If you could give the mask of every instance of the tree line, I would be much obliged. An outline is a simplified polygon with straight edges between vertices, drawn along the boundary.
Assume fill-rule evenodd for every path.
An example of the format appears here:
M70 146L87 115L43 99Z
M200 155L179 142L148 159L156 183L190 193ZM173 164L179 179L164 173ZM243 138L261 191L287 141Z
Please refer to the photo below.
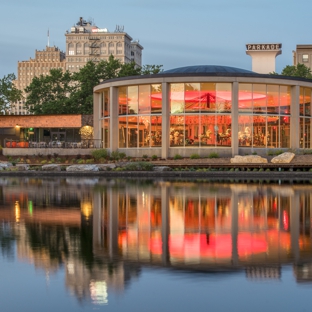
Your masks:
M48 75L42 75L33 78L31 82L24 90L26 94L25 105L26 110L31 114L39 115L46 114L93 114L93 88L97 85L106 80L116 78L130 76L156 74L162 72L162 65L145 65L142 67L137 66L134 62L123 64L111 54L107 61L103 60L97 63L90 61L77 72L71 73L68 70L64 72L62 69L51 69ZM14 81L16 78L14 74L9 74L0 80L0 112L8 111L12 106L14 102L21 101L23 96L22 91L17 89L14 85Z

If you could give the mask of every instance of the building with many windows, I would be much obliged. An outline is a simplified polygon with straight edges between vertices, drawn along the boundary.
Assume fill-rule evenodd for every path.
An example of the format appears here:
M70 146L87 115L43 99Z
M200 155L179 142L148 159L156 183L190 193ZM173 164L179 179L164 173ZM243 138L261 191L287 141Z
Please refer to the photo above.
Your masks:
M49 74L51 69L61 68L64 72L65 68L65 53L55 46L51 47L47 46L43 51L37 50L35 52L35 59L30 58L28 61L19 61L18 63L17 78L14 82L16 88L23 91L32 81L33 77L38 77L41 75L45 75ZM23 115L28 114L24 107L25 99L24 99L18 103L14 103L10 113L17 115Z
M312 70L312 45L310 44L302 44L296 46L296 49L297 50L293 51L293 65L296 65L300 63L305 65Z
M72 72L79 71L89 61L98 62L102 60L108 60L109 56L112 55L123 63L129 63L133 61L139 66L142 66L142 52L143 48L138 41L133 40L124 30L123 26L117 26L114 32L110 32L107 28L100 28L94 25L92 21L85 21L81 16L79 21L65 33L66 41L66 69Z
M206 157L212 152L227 156L250 153L265 154L272 149L282 150L311 148L311 103L312 81L307 79L274 75L258 74L251 71L222 66L190 66L167 71L154 75L122 78L106 81L94 88L94 138L102 141L103 147L112 151L119 150L130 156L155 155L164 158L173 157L177 154L187 157L195 153Z

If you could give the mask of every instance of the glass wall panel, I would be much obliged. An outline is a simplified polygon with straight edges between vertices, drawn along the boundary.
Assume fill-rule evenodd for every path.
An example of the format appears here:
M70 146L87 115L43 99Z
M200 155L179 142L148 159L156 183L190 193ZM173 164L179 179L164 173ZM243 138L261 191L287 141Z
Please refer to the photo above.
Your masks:
M138 124L139 132L139 147L149 147L151 143L150 142L150 131L151 125L150 116L139 116L139 126Z
M269 148L276 148L280 147L279 144L279 135L280 130L279 123L279 117L277 116L267 116L267 138L269 138L269 142L267 142ZM265 146L265 142L263 142L264 147Z
M110 146L109 133L110 129L109 124L110 126L110 120L108 118L104 118L106 119L102 120L102 134L101 139L102 147L105 148L109 148Z
M266 116L263 116L259 115L257 116L253 116L253 121L252 146L255 147L264 147L269 146L269 142L270 140L269 133L267 136L266 125L266 120L267 120Z
M304 91L304 115L307 116L311 116L311 89L309 88L305 88Z
M253 117L248 115L239 115L238 120L238 128L239 126L238 139L239 147L252 146L252 142L253 124Z
M209 115L201 115L200 120L200 133L199 140L200 146L204 147L207 146L211 145L215 145L216 140L214 128L215 124L215 116Z
M208 113L212 113L216 112L216 84L214 83L202 83L200 84L201 96L201 111L204 112Z
M162 144L162 116L152 116L151 119L152 120L151 127L151 147L155 147L163 145Z
M138 117L130 116L132 117L128 117L127 122L128 120L128 146L129 148L134 147L138 147Z
M289 115L290 115L291 96L291 87L289 86L280 86L280 114Z
M150 114L151 112L151 105L150 100L151 96L150 91L150 85L140 85L139 88L139 114Z
M152 114L157 113L162 113L162 88L161 84L154 84L156 85L151 85L151 99L152 97L151 104L151 108Z
M119 148L123 148L127 147L127 121L126 117L119 117L119 142L118 146Z
M184 146L184 117L185 116L181 115L170 116L170 146Z
M304 116L304 89L305 88L301 87L300 88L299 104L300 116Z
M127 87L119 87L118 90L118 99L119 111L119 115L126 115L127 113L127 103L128 105L127 98Z
M197 146L199 145L199 141L198 139L200 132L199 115L186 115L185 118L185 146L192 146L196 145Z
M102 117L110 116L109 115L109 110L110 102L109 93L109 89L105 89L102 93L101 95L101 99L102 103L101 105Z
M253 112L256 113L265 113L267 112L266 103L267 96L266 89L266 85L260 84L253 84Z
M280 147L283 148L289 148L290 146L290 117L286 116L281 116L280 119Z
M231 112L232 102L232 93L231 84L229 83L217 83L216 86L216 108L218 112L226 112L230 113Z
M217 115L216 118L215 131L216 141L217 145L222 146L231 146L231 116L229 115Z
M132 115L133 114L138 114L138 86L129 86L128 89L128 114Z
M199 112L200 110L200 99L201 101L200 84L198 83L186 83L185 86L185 97L184 95L185 101L185 111L186 113Z
M170 110L171 114L176 114L183 113L184 111L184 84L182 83L178 84L171 84L170 87Z
M252 84L244 84L240 83L239 86L239 91L238 98L239 102L238 104L240 113L245 112L251 113L252 111Z
M279 86L277 85L267 85L267 112L270 114L279 114Z
M310 118L300 118L300 147L303 148L311 148L311 123Z

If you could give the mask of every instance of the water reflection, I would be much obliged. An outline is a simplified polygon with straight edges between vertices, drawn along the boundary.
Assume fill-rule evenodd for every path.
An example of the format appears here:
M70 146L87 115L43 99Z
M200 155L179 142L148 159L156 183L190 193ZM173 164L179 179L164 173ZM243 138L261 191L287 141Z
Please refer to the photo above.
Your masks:
M2 256L12 260L16 254L17 260L26 261L43 270L49 275L65 267L65 285L80 301L88 300L96 304L109 304L108 291L122 292L132 280L140 276L142 268L151 266L204 272L237 271L244 272L247 279L281 279L281 265L292 264L297 282L312 282L311 185L289 185L249 183L236 183L146 180L90 179L38 179L2 178L0 182L0 243Z

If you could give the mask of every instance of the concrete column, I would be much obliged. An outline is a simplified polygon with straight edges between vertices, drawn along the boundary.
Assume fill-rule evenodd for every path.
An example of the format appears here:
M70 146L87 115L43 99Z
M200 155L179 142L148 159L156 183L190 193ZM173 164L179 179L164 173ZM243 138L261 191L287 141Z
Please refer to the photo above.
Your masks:
M111 87L110 90L110 130L109 134L110 138L110 149L109 147L110 152L118 150L119 138L118 115L119 111L118 96L118 88L116 87Z
M300 133L299 112L299 105L300 87L298 86L293 86L291 92L291 105L290 109L291 113L290 122L290 147L291 149L295 149L300 147Z
M101 139L102 124L101 119L101 99L102 93L93 93L93 121L95 145L98 149L100 147Z
M232 117L231 124L231 140L232 156L238 155L239 150L238 147L238 107L239 103L238 98L239 92L239 86L238 82L233 82L232 85L232 102L231 119Z
M170 125L170 99L169 95L170 93L170 85L167 83L162 83L162 141L161 158L166 159L169 155L169 145Z
M162 226L162 261L163 265L168 265L170 262L169 240L170 229L169 212L169 200L168 187L162 184L161 189L161 206Z

